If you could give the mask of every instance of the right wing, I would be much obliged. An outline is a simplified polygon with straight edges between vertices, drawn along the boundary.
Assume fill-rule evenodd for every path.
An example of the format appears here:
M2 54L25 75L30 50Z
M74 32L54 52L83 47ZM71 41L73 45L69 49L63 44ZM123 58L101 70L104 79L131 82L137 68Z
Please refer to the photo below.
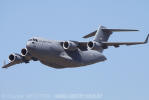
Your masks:
M110 46L119 47L119 45L133 45L142 44L146 44L148 42L149 34L148 34L144 42L102 42L102 45L106 46Z
M140 42L99 42L101 43L103 47L114 46L115 47L119 47L121 45L127 45L127 46L141 44L146 44L148 42L149 34L148 34L145 40L146 41ZM87 43L89 42L77 42L79 46L79 48L86 48L83 50L87 50L86 46L87 48ZM89 35L84 38L86 38L92 36L90 35ZM95 32L90 33L93 35Z

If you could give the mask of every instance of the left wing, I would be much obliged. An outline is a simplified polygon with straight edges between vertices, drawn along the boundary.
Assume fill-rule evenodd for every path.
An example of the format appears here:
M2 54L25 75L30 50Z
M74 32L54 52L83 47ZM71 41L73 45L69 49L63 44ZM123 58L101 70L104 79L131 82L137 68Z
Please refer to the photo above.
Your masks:
M102 45L106 46L110 46L119 47L119 45L133 45L142 44L146 44L148 42L149 34L148 34L144 42L102 42Z
M5 64L1 67L3 68L7 68L16 64L23 63L22 61L21 61L17 63L15 62L10 62L7 64Z
M7 68L16 64L25 63L29 63L29 60L26 60L26 57L16 53L12 54L9 56L9 58L10 62L7 64L5 64L1 67L3 68Z

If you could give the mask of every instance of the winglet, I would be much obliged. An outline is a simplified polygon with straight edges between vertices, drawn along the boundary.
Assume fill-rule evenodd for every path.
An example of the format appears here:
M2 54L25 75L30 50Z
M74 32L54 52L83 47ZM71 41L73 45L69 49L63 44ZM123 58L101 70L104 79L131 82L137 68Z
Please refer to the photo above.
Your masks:
M144 42L144 43L148 43L149 34L148 34Z

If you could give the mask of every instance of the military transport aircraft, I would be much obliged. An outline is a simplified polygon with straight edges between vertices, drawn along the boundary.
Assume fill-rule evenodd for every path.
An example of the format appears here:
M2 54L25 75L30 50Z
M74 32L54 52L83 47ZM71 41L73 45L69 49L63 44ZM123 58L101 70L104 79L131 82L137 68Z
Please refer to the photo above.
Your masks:
M9 63L1 67L3 68L7 68L13 65L23 63L29 63L31 60L36 61L40 61L41 63L54 68L71 68L83 66L92 64L106 60L106 57L102 54L103 50L108 48L108 46L111 46L118 47L121 45L129 45L144 44L148 42L149 35L149 33L144 42L107 42L109 38L110 35L114 32L133 31L137 31L139 30L127 29L109 29L105 27L100 25L98 29L93 32L92 32L82 38L88 38L94 36L95 36L94 40L89 42L85 42L71 41L73 40L67 41L57 41L42 39L44 38L34 37L32 38L27 41L26 48L24 48L21 50L21 54L15 53L10 54L9 57Z

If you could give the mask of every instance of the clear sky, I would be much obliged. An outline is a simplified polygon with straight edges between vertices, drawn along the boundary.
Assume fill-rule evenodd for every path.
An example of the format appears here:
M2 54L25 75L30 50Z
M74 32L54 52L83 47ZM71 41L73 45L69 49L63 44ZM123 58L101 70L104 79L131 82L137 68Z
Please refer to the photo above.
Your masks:
M122 46L119 48L115 48L111 47L103 52L106 57L107 57L107 61L83 67L78 68L74 68L60 69L60 70L45 66L38 62L32 62L29 64L21 64L13 66L7 69L0 69L0 100L78 100L76 99L82 100L86 99L91 100L149 100L149 43L144 45L130 46ZM69 40L88 41L93 39L84 39L81 37L93 31L97 28L99 24L103 25L109 28L124 28L139 29L139 32L131 32L113 33L109 40L110 41L144 41L145 38L149 31L149 0L0 0L0 44L1 46L0 55L1 66L3 65L3 61L8 59L8 55L14 52L20 53L20 50L25 47L26 41L30 38L34 36L38 36L54 40Z

